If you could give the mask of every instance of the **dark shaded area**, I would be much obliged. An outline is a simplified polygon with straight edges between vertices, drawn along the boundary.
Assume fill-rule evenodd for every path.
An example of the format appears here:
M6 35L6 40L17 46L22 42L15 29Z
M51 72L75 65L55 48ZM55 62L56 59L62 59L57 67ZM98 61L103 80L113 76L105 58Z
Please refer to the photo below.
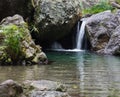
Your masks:
M4 18L8 16L11 16L15 14L19 14L23 16L25 20L26 19L28 18L29 15L30 17L31 12L31 8L30 10L31 6L29 2L32 2L29 0L0 0L0 14L1 12L0 17L0 21Z
M42 28L42 24L40 24L41 26L41 28L38 28L42 30L44 29L45 33L41 32L32 32L32 35L38 45L39 43L43 48L47 49L45 48L50 48L50 45L54 42L56 41L63 45L63 47L67 49L68 48L72 48L72 44L73 44L72 42L74 37L73 37L75 34L74 30L75 32L75 26L74 24L71 30L70 28L70 24L65 24L61 25L57 24L59 25L50 25L47 27L45 28L47 29ZM42 34L39 34L40 33Z
M76 31L77 23L76 23L68 35L66 35L63 37L57 40L57 37L56 40L51 40L53 39L44 41L39 41L39 38L38 40L39 36L37 37L35 34L35 32L32 33L32 35L35 40L36 44L40 44L41 45L43 49L50 49L52 44L56 41L57 42L61 44L64 49L73 49L75 46L75 42L76 38L75 40L76 35ZM62 29L60 26L59 29ZM54 34L53 37L55 37ZM57 34L55 31L54 32ZM52 36L51 34L50 36ZM69 29L69 28L68 27L68 29ZM47 36L48 36L48 35L47 34ZM57 36L57 35L56 34L56 36Z
M85 50L90 50L91 49L91 45L90 40L86 32L85 31L84 39L83 37L82 49Z
M37 44L40 44L41 45L43 49L50 49L52 44L55 42L59 43L63 48L64 49L74 49L76 46L76 42L77 28L77 24L79 23L76 23L72 29L70 33L62 38L58 39L60 40L55 40L55 41L51 39L51 40L46 41L42 42L44 41L39 41L37 40L39 39L35 40ZM90 50L91 48L90 40L88 35L85 31L84 39L83 37L82 49L85 50ZM36 33L32 33L33 38L37 38L35 36L37 35L33 35Z
M75 45L76 39L76 35L77 23L76 23L72 29L69 35L67 35L59 40L58 39L58 43L60 43L64 49L71 49L75 48L76 43Z

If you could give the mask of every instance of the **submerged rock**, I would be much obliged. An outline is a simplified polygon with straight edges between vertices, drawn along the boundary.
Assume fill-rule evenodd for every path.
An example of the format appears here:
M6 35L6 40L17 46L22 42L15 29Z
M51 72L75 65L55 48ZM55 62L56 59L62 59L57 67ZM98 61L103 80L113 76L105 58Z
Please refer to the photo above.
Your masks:
M69 93L66 93L66 87L62 84L58 82L50 81L46 80L32 81L28 81L30 80L24 82L23 86L25 90L24 89L24 94L28 97L71 97L67 94Z
M32 0L35 1L35 10L34 19L35 19L34 21L35 25L37 28L39 32L38 33L34 33L36 38L37 38L38 41L45 41L43 42L47 41L47 42L59 39L63 37L69 33L70 33L71 30L80 17L80 1L78 0L67 0L69 1L65 0Z
M55 91L32 91L31 94L30 93L28 97L71 97L66 93Z
M23 83L25 88L26 88L30 89L31 87L36 90L43 91L55 91L66 92L66 87L62 84L58 82L50 81L46 80L32 81L26 80L28 81L26 81Z
M7 80L0 84L0 97L70 97L66 91L66 89L65 85L61 84L62 83L46 80L30 81L28 80L24 82L23 81L23 85L21 85L16 82L12 80Z
M90 18L89 16L86 26L86 30L89 36L91 45L91 50L95 51L99 53L111 54L115 55L120 54L120 48L119 50L120 46L119 38L120 30L119 28L120 24L120 10L119 10L115 13L113 13L109 11L102 12L91 16Z
M1 31L0 36L1 36L0 39L2 41L0 45L1 45L1 50L2 53L0 57L1 64L5 64L2 62L9 62L7 63L11 62L16 64L20 62L21 65L22 61L25 61L23 62L27 64L29 63L33 63L37 64L46 62L47 58L45 54L42 51L40 46L36 45L35 45L34 41L33 41L29 31L28 28L27 24L24 22L23 18L19 15L14 15L13 17L9 17L5 18L1 21L1 25L0 30ZM6 49L2 49L3 47Z

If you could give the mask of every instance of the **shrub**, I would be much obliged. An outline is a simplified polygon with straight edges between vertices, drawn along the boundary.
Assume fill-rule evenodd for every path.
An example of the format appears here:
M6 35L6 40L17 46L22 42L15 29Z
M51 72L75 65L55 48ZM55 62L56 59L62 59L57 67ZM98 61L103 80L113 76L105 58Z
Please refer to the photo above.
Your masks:
M7 57L11 59L12 62L15 62L19 60L21 52L21 43L20 43L22 39L23 35L24 28L23 30L23 28L12 24L13 25L10 25L2 26L1 29L3 32L5 36L4 43L5 47L6 46L5 50L6 54Z
M84 16L86 14L93 14L105 11L106 10L112 10L114 8L109 4L110 3L105 1L101 1L96 5L92 6L91 8L85 9L83 11Z

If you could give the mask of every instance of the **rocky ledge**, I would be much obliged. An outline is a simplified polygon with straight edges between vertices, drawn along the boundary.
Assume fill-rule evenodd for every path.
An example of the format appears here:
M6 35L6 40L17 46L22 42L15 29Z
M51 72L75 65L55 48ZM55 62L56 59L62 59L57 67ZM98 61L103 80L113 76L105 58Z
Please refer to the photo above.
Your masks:
M66 91L66 89L65 85L61 84L62 83L52 81L44 80L34 81L30 81L28 80L22 83L22 85L21 85L16 82L12 80L8 80L0 84L0 97L70 97Z

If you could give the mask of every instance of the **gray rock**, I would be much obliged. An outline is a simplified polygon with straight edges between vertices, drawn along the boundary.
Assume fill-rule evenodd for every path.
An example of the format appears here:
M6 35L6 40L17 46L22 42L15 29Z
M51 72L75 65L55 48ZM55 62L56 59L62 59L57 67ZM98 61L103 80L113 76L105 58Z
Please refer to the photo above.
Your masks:
M112 35L106 47L105 48L104 52L107 54L120 55L120 24L115 30Z
M0 84L0 97L70 97L66 91L66 89L64 85L58 82L50 81L46 80L32 81L27 81L23 82L23 85L22 86L15 82L16 81L10 80L8 80Z
M37 40L44 41L50 41L59 39L63 37L69 33L79 18L80 17L79 13L80 15L80 0L68 0L70 1L64 0L35 0L37 3L35 3L35 13L34 17L35 21L33 22L35 22L35 26L36 26L40 33L35 33L36 35Z
M108 42L110 37L109 34L110 34L106 26L107 26L107 25L106 21L107 23L110 19L111 21L111 17L114 17L112 13L110 11L107 11L93 15L92 16L88 18L86 26L86 29L89 35L92 48L94 51L97 51L104 48L105 47L107 42Z
M87 18L86 29L87 32L89 36L91 45L91 50L95 51L99 53L114 54L119 54L119 33L120 29L119 31L120 19L120 11L119 9L116 13L112 13L109 11L102 12L91 16L92 17Z
M18 26L24 23L25 23L23 17L17 14L13 16L14 17L9 16L3 19L0 24L2 25L6 25L13 24L18 25Z
M62 84L58 82L50 81L46 80L32 81L26 80L28 81L26 81L23 83L25 88L29 89L33 89L39 91L56 91L65 92L66 90L66 89L65 85Z
M66 89L65 85L62 84L58 82L50 81L46 80L32 81L27 80L27 82L26 80L23 84L24 90L24 94L28 97L70 97L66 91Z

